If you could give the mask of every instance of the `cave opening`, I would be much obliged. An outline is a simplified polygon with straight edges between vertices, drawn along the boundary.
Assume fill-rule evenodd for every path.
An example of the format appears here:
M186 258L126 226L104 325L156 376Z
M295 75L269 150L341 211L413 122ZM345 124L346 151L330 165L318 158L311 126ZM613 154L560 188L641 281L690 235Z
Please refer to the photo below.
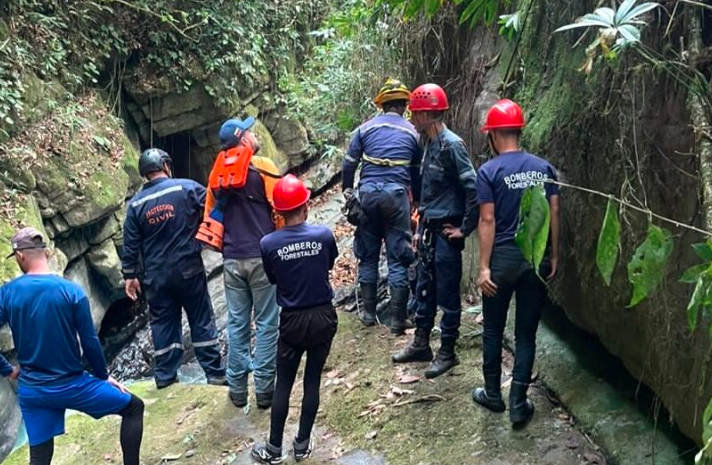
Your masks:
M99 337L106 356L108 360L112 360L119 352L133 337L137 330L144 326L148 319L147 304L141 300L135 302L127 297L116 300L112 303L108 309L102 321L99 333Z
M177 178L187 178L192 179L204 185L207 180L203 171L198 168L196 157L199 155L195 149L196 147L194 139L190 133L185 131L162 137L154 137L153 145L167 152L173 158L173 176Z

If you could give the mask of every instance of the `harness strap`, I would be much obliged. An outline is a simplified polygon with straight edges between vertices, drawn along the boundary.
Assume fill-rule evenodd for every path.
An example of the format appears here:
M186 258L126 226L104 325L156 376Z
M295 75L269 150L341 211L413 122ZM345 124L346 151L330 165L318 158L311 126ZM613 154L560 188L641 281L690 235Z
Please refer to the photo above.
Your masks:
M411 160L394 159L382 158L378 158L372 157L366 154L363 154L362 157L363 160L374 165L386 167L411 166Z

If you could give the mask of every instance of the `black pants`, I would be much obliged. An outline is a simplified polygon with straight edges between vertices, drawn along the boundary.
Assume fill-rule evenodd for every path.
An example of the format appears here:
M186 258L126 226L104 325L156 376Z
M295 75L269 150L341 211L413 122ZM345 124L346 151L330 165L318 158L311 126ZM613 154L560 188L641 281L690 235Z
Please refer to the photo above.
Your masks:
M120 437L120 442L123 455L123 461L124 465L139 465L140 446L142 441L143 431L144 404L142 400L132 394L131 400L127 407L119 413L122 418ZM50 465L52 460L54 449L54 439L51 439L41 444L30 447L30 465Z
M483 297L484 330L483 337L483 375L488 376L501 376L502 346L508 311L512 295L516 293L515 346L515 359L513 371L513 380L520 383L529 384L535 358L536 346L536 334L547 296L546 286L536 274L532 266L526 261L517 245L513 242L495 246L490 262L491 278L498 288L495 297ZM540 271L542 276L546 277L549 267L546 262Z
M163 273L153 273L142 281L149 305L150 324L154 346L154 377L159 382L169 382L175 378L183 358L182 323L182 309L185 309L191 332L191 338L196 357L208 377L221 378L225 376L225 370L222 360L214 314L207 286L207 281L202 263L199 259L173 270L167 270Z
M321 374L330 351L331 344L337 328L337 317L333 307L330 303L321 306L294 310L283 309L280 318L280 332L277 362L277 378L271 412L270 438L269 443L273 446L281 449L285 425L289 410L289 400L303 354L306 353L306 366L304 371L303 386L304 390L297 441L302 442L309 439L319 406Z

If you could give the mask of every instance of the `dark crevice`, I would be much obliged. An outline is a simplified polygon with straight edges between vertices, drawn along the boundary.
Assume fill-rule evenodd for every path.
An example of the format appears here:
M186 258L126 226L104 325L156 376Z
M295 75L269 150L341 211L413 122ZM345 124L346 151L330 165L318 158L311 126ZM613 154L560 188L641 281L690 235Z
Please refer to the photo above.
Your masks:
M147 323L148 317L147 308L144 302L134 302L128 298L123 298L114 302L109 308L102 322L99 337L101 341L104 352L108 361L113 360L123 347L133 339L135 333Z

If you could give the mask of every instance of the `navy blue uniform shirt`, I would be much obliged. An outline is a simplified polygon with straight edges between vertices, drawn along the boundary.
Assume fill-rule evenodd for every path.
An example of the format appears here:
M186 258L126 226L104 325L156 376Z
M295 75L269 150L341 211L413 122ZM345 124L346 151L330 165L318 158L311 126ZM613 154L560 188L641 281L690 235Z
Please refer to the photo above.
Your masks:
M461 227L463 233L467 236L475 230L479 216L476 203L477 195L477 175L470 159L465 145L462 139L444 126L439 138L426 144L422 167L422 190L419 209L422 218L426 220L446 220L452 222Z
M310 307L329 303L334 296L329 280L329 272L333 267L338 254L336 242L332 231L327 227L303 223L298 225L285 227L264 237L261 242L262 258L265 270L270 282L277 285L277 302L284 308Z
M105 360L92 320L88 299L81 287L59 276L31 274L18 277L0 288L0 326L9 323L21 370L20 382L25 386L54 385L70 381L82 375L84 371L81 359L83 353L96 377L103 380L108 378ZM12 371L10 364L0 354L0 374L7 377Z
M257 258L261 257L260 241L264 236L274 231L275 227L272 215L272 209L266 197L264 181L257 171L250 168L245 186L225 194L229 196L224 215L223 257L227 259L238 259Z
M137 278L143 268L146 277L150 278L162 272L180 270L181 265L195 265L201 263L201 245L195 237L202 218L206 192L205 188L193 180L181 179L159 178L145 184L143 188L128 204L127 214L124 229L124 247L122 261L122 270L125 278Z
M494 203L496 227L495 246L513 240L518 226L520 202L523 190L530 186L543 183L546 179L557 180L556 172L553 166L546 161L536 156L523 151L502 153L481 166L478 172L478 204ZM547 196L559 195L559 189L557 185L552 183L544 183Z
M420 182L419 167L422 156L422 152L419 146L417 133L413 125L407 120L396 113L387 113L375 117L360 126L355 132L343 163L343 171L344 189L353 187L356 169L359 163L363 163L359 181L360 185L371 183L396 183L413 189L414 198L418 198L420 194ZM390 160L397 160L403 162L404 166L383 166L369 162L364 159L364 155L373 159Z

